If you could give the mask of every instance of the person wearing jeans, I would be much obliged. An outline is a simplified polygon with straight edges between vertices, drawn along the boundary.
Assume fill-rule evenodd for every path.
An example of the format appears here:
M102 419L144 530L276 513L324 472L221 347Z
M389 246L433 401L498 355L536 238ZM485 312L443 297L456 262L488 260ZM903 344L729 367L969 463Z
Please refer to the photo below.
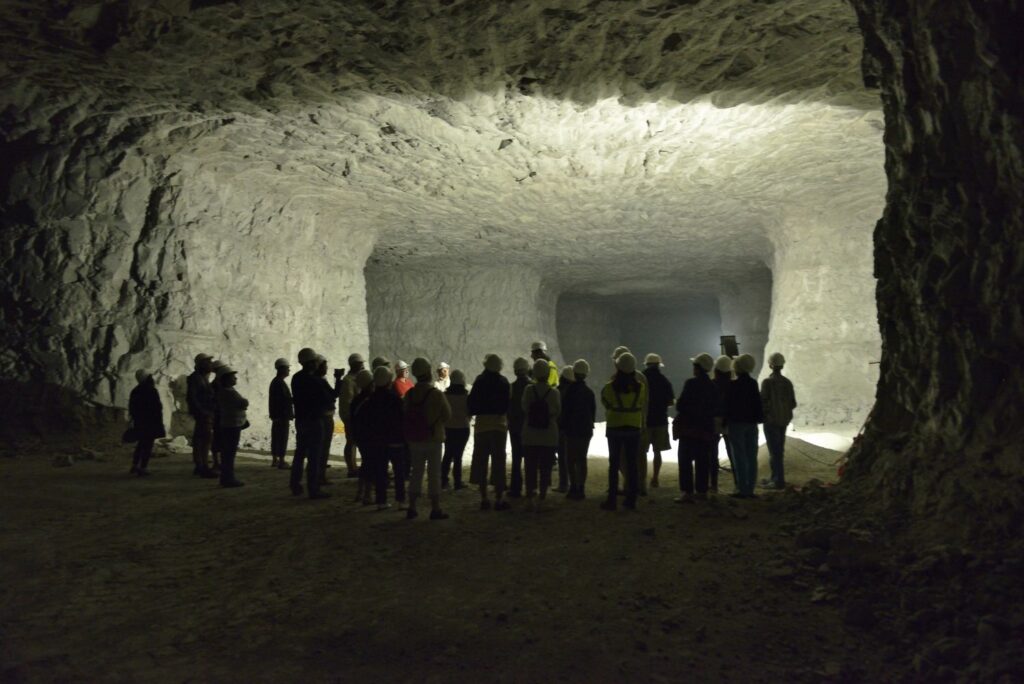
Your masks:
M630 352L624 352L615 361L617 372L602 390L601 400L606 412L606 435L609 446L609 486L607 500L600 505L603 510L615 510L617 506L618 479L620 466L626 476L624 508L635 509L639 490L637 461L639 454L641 433L645 424L647 397L647 382L641 383L636 376L636 359Z
M229 366L224 365L217 372L218 387L216 398L218 406L218 418L220 423L221 451L220 485L226 488L240 487L244 484L235 477L234 468L241 431L248 426L247 415L248 402L235 388L237 384L237 372Z
M757 442L758 424L764 420L762 403L757 383L750 375L755 366L755 359L750 354L743 354L733 361L733 369L737 377L730 389L725 408L725 422L732 447L735 464L738 491L732 495L741 498L750 498L755 496L754 491L757 473Z
M786 484L784 472L784 453L786 429L793 416L793 411L797 405L794 389L791 381L781 373L786 360L781 353L775 352L769 358L770 376L762 380L760 393L764 415L764 423L763 428L770 457L770 478L762 483L767 486L778 489L784 489Z

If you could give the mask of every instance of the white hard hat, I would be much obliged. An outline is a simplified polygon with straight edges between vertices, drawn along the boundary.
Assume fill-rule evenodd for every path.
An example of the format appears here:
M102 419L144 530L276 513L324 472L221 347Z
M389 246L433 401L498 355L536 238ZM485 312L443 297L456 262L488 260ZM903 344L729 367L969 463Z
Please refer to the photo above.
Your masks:
M653 353L648 353L645 357L644 361L645 365L659 365L662 363L662 359L659 354Z
M619 346L614 349L611 359L615 361L623 354L630 352L629 348L625 346Z
M710 372L714 367L714 359L710 354L702 353L694 357L689 360L695 365L701 368L706 373Z
M503 360L496 354L491 353L486 355L484 362L484 366L486 370L494 372L500 372L503 368Z
M562 368L560 376L563 379L575 382L575 375L573 366L569 365Z
M531 345L531 351L540 351L547 352L547 346L545 342L537 340L539 341L534 341Z
M446 362L442 361L438 364L438 369L450 369L450 365Z
M733 368L736 373L751 373L754 369L756 362L753 356L749 354L742 354L733 361Z
M404 370L408 368L409 368L409 366L405 361L401 360L399 360L396 364L396 369L400 370Z
M311 348L306 347L300 350L297 357L300 364L303 365L312 361L314 361L317 355L315 351Z
M616 368L620 371L628 374L635 373L636 369L636 358L628 351L621 354L616 360Z
M151 377L151 373L146 369L138 369L135 373L135 377L138 383L142 383L147 378Z
M274 366L276 368L286 368L290 367L290 363L284 358L279 358L275 361Z
M721 355L716 360L714 366L714 370L720 372L731 372L732 368L732 358L726 355Z
M417 357L413 362L411 368L412 374L417 378L426 377L431 375L432 369L430 361L422 357Z
M785 362L785 357L780 352L775 352L770 355L769 360L769 367L774 368L780 368L784 366Z
M585 359L579 359L573 363L573 368L574 374L577 378L582 377L586 377L590 372L590 365Z

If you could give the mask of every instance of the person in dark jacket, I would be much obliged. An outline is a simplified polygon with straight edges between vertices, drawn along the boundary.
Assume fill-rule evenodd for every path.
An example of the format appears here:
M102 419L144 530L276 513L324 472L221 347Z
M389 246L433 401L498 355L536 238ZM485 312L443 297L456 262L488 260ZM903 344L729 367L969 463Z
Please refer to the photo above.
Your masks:
M389 453L403 453L403 402L392 389L393 375L388 367L378 367L372 372L373 388L363 401L356 403L356 410L351 417L351 424L359 440L357 444L363 456L360 477L363 469L371 469L376 501L378 511L390 508L387 498ZM396 500L403 502L405 498L404 483L399 462L393 462L395 474Z
M703 353L691 359L693 366L693 377L686 381L676 404L677 416L677 432L679 439L679 483L681 495L677 502L692 502L695 491L698 497L706 497L708 486L709 451L714 445L714 417L718 404L718 391L709 376L715 362L709 354Z
M522 432L525 421L525 414L522 407L522 396L527 386L531 384L530 379L531 365L527 359L520 357L514 361L513 368L516 380L510 384L510 398L508 414L509 438L511 446L512 467L509 496L513 498L521 498L523 490L523 455Z
M129 398L129 414L137 440L133 455L132 466L129 473L142 477L149 475L148 463L152 455L155 440L166 436L163 420L163 407L152 376L148 370L141 369L136 371L135 376L138 384L131 392Z
M720 469L718 444L720 440L724 443L733 478L735 488L737 484L735 463L724 420L726 403L733 379L732 370L732 358L726 355L721 355L715 360L714 375L713 380L718 390L719 402L715 417L716 442L710 454L710 492L718 492L718 478Z
M308 496L312 499L329 498L329 494L320 490L320 458L323 440L323 415L329 410L333 416L334 390L327 386L328 391L325 395L323 386L327 385L326 381L316 375L316 369L318 364L316 351L304 347L297 356L303 370L292 375L291 388L293 397L297 440L291 467L289 484L293 494L299 497L303 492L301 481L305 465Z
M585 490L588 468L587 458L590 443L593 435L596 416L596 395L585 383L590 371L589 363L581 358L572 365L574 381L567 387L564 396L560 417L561 431L564 436L565 452L567 462L569 486L567 498L579 500L585 499Z
M667 411L675 402L674 388L666 376L661 372L662 360L658 354L650 353L645 358L645 369L642 374L647 378L649 397L649 407L646 419L646 428L641 444L641 453L638 461L639 467L638 480L641 495L647 495L647 453L650 447L654 450L652 475L650 481L650 488L659 487L659 479L662 462L661 452L672 448L669 437Z
M269 415L271 422L271 452L272 458L271 467L283 469L288 467L285 460L291 422L294 418L294 410L290 388L285 380L290 374L290 364L286 359L280 358L275 361L276 377L270 382L269 393Z
M474 447L471 458L470 483L480 486L481 510L489 510L491 506L488 496L488 483L494 487L495 495L494 510L507 510L510 506L504 499L506 484L506 447L508 428L508 414L511 391L509 382L501 373L503 362L497 354L487 354L484 363L484 371L476 377L467 399L467 414L475 416L474 431ZM490 476L488 479L488 466L490 466Z
M247 412L249 402L235 389L237 384L237 372L225 363L217 371L218 388L216 398L219 407L218 416L221 437L222 457L220 472L220 486L226 488L236 488L244 485L235 476L235 461L240 440L241 431L248 427Z
M210 383L211 390L215 399L214 406L213 425L210 451L211 453L211 471L219 475L221 468L221 455L223 447L222 433L220 415L220 406L216 399L221 389L220 378L221 370L227 366L226 362L218 359L212 362L213 378Z
M195 370L187 378L187 404L189 412L194 420L192 442L194 466L193 475L205 478L214 478L218 476L212 471L208 462L212 439L215 408L214 394L209 381L209 376L213 370L212 365L213 359L209 354L201 353L195 356Z
M355 451L360 449L361 432L355 417L374 391L373 373L365 369L361 369L355 375L356 394L352 399L350 407L350 414L354 427L354 432L351 436ZM373 504L371 491L374 486L374 465L365 461L357 470L357 489L355 501L367 506Z
M735 358L733 369L737 376L730 389L725 408L725 423L732 446L736 472L738 491L732 495L741 498L751 498L755 496L754 491L757 473L758 425L764 421L762 401L757 383L750 375L755 366L755 359L747 353Z
M559 437L559 443L556 452L556 460L558 468L558 486L553 491L566 494L571 490L571 484L568 463L566 439L563 422L563 414L560 414L558 419ZM561 371L557 388L563 408L567 391L575 381L574 373L572 366L565 366Z
M321 486L331 484L327 477L327 470L330 466L328 462L333 439L335 424L334 418L337 396L337 392L327 379L328 365L327 359L322 355L317 355L317 361L316 372L321 392L330 397L329 412L325 411L321 418L323 425L323 438L319 461Z

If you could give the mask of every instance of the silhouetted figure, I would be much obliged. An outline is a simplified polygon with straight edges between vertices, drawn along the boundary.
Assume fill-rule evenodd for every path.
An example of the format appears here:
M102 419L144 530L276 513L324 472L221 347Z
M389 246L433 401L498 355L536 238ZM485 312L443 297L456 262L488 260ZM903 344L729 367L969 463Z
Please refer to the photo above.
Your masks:
M720 355L715 362L713 380L718 391L719 401L715 416L715 429L716 435L715 444L710 453L709 473L710 477L710 484L709 491L718 492L719 462L719 453L718 444L720 440L724 443L731 469L734 487L737 487L736 472L731 443L729 442L724 417L727 400L733 379L732 368L732 359L726 355Z
M548 363L549 369L547 378L545 379L548 385L552 387L557 387L559 380L559 372L557 364L551 358L548 353L546 342L537 340L531 344L531 359L535 361L540 360L544 360Z
M625 472L625 497L623 506L635 510L639 489L637 480L639 471L637 461L639 454L641 433L645 424L645 409L647 402L647 386L637 378L636 359L630 352L624 352L616 360L616 375L604 387L601 394L602 403L606 411L606 434L609 446L609 487L607 500L600 505L604 510L615 510L617 506L618 482L620 464Z
M474 429L474 448L472 453L470 483L479 486L481 498L480 509L485 510L492 508L488 497L488 483L495 488L495 510L505 510L510 507L504 499L506 485L506 450L508 423L507 416L511 392L508 380L501 375L503 361L497 354L488 354L484 361L484 371L476 377L468 397L467 406L469 415L475 416ZM490 477L488 477L488 466L490 466Z
M646 428L641 444L641 453L639 459L638 481L642 495L647 493L647 451L653 447L653 469L649 484L653 488L658 488L662 459L661 452L669 450L671 446L668 428L667 410L675 403L675 393L671 383L662 372L662 359L658 354L650 353L645 356L645 367L643 374L647 380L649 403L646 420Z
M545 499L550 485L552 467L559 437L557 419L561 412L560 398L557 390L549 383L551 367L547 359L539 357L533 364L532 375L534 382L525 388L522 399L522 406L525 416L522 437L526 475L526 487L529 504L533 510L538 510Z
M237 384L237 371L225 364L218 371L218 388L216 397L219 408L219 417L222 445L222 459L220 473L220 486L227 488L234 488L244 486L235 476L235 461L242 430L248 427L247 415L248 401L235 389Z
M786 429L793 416L793 411L797 405L794 389L791 381L781 373L786 360L782 354L775 352L769 358L770 376L762 380L760 393L763 407L764 422L763 428L770 456L770 478L762 484L778 489L784 489L786 484L784 470L784 454Z
M627 353L632 353L628 346L620 345L613 350L611 357L612 361L617 364L619 357ZM636 371L634 376L638 382L646 387L646 377L642 372ZM619 464L620 472L624 480L626 479L625 460L621 459ZM646 407L644 413L644 427L641 432L641 445L645 438L646 430ZM637 468L638 488L642 489L642 485L640 485L639 454L637 460ZM613 379L618 375L618 370L609 378Z
M316 352L309 348L305 348L299 351L298 360L303 369L292 376L291 387L294 402L295 422L297 440L290 473L290 487L293 494L297 496L303 493L301 482L305 466L308 494L311 499L321 499L331 496L320 490L320 475L321 471L319 463L323 439L323 414L329 410L333 413L333 390L326 396L315 372L318 364Z
M219 403L215 401L214 406L214 410L212 434L210 452L211 450L211 471L218 475L220 471L222 446L222 436ZM216 399L220 389L219 375L221 370L227 366L226 362L219 360L214 360L212 364L213 378L210 383L211 390Z
M452 481L455 491L466 487L462 480L462 460L470 433L470 418L467 405L468 395L464 373L460 369L450 373L450 383L444 394L451 408L451 417L445 425L445 442L442 463L442 489L448 490Z
M733 495L742 498L750 498L755 496L754 489L757 474L758 424L764 420L762 403L757 383L749 374L754 370L755 359L750 354L743 354L734 360L733 369L737 376L730 389L726 403L725 421L733 451L738 491Z
M570 489L570 481L568 463L566 439L563 422L564 411L558 416L559 442L556 451L556 461L558 468L558 486L553 490L559 493L568 493ZM565 366L561 371L557 388L563 408L567 389L575 382L572 366Z
M596 415L596 398L594 392L586 385L586 379L590 372L589 363L581 359L573 363L574 382L568 386L562 400L561 429L564 439L569 481L569 490L566 498L584 500L588 466L587 459L589 447L593 434Z
M194 468L193 474L205 478L216 478L210 467L208 461L214 425L215 401L214 394L209 382L209 376L212 371L212 356L201 352L195 358L195 370L187 379L186 401L189 412L194 420L194 427L192 441Z
M409 486L409 506L406 518L411 519L418 517L417 501L422 491L424 471L428 478L428 491L431 501L431 520L446 519L450 517L440 508L442 446L445 438L444 426L451 417L451 409L443 393L433 386L431 365L425 358L416 358L412 365L412 372L418 383L406 392L403 401L403 432L408 445L411 462L411 476Z
M718 392L709 375L714 366L714 360L709 354L703 353L691 359L693 366L693 376L686 381L676 404L676 432L679 440L678 453L680 498L676 501L685 503L692 502L695 493L702 498L706 498L709 485L710 450L715 446L715 414L718 409Z
M320 479L321 485L331 484L326 475L330 452L333 441L334 429L334 415L337 396L336 392L327 379L328 362L323 355L317 355L316 375L321 391L330 398L329 407L325 409L321 416L322 426L322 438L320 456L318 463L320 470Z
M358 404L352 419L353 430L358 437L358 447L363 458L360 470L369 469L372 473L377 509L381 511L390 507L387 501L388 475L388 463L391 462L395 475L396 500L400 503L405 501L404 472L401 459L404 449L402 401L392 389L393 375L387 366L379 366L372 373L373 389L366 399Z
M363 436L358 427L357 417L363 406L374 391L373 374L366 369L362 369L355 375L356 393L352 400L350 410L355 429L353 436L353 444L355 449L362 453L361 447ZM360 502L364 505L371 505L372 501L371 491L374 485L374 473L373 466L366 463L364 454L364 463L357 470L358 483L355 502Z
M409 376L409 365L400 359L395 366L395 374L396 378L393 384L394 389L400 398L404 398L405 395L415 384Z
M512 467L509 497L518 498L522 496L523 482L523 455L522 432L525 421L525 415L522 405L522 398L526 387L531 383L530 374L530 363L527 359L520 357L514 361L513 368L516 379L511 384L510 389L511 393L508 412L509 438L511 447Z
M339 416L343 422L346 438L344 450L344 458L347 470L346 477L351 478L356 477L356 449L354 441L350 437L351 403L357 392L355 381L356 375L365 368L365 362L361 354L353 353L348 356L348 371L343 378L338 379L335 386L337 391Z
M130 473L140 476L148 476L148 464L153 452L155 440L166 436L163 420L163 406L151 374L148 370L140 369L135 372L137 386L130 392L128 410L137 439L133 455Z
M286 359L280 358L275 361L276 377L270 382L268 406L271 423L271 467L282 469L289 467L285 462L291 422L294 418L294 410L291 392L289 387L285 380L290 374L290 364Z

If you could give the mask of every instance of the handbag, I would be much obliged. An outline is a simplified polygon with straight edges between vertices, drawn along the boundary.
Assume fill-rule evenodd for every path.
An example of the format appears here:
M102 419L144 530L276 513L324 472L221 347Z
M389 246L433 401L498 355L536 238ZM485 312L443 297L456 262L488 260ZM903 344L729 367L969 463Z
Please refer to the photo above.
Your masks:
M139 436L137 431L133 424L129 424L128 428L123 432L121 439L123 444L139 442Z

